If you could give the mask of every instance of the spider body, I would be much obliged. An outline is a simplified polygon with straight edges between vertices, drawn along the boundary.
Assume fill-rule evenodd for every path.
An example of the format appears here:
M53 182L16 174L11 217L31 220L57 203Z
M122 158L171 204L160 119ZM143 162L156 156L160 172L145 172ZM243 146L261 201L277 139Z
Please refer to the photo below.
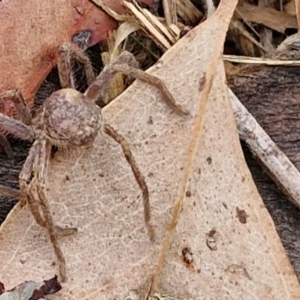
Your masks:
M103 129L103 120L101 112L101 108L94 103L87 99L85 95L73 89L67 88L55 92L48 98L44 101L40 122L44 127L42 131L44 136L54 145L59 146L88 146L93 143L100 129Z
M58 69L62 88L51 95L36 112L36 116L32 119L31 114L22 97L21 93L16 90L11 90L0 94L0 102L9 98L15 105L21 120L16 120L0 113L0 143L11 157L12 153L10 146L2 132L11 134L21 139L34 141L19 176L20 193L15 192L22 200L23 204L28 203L36 222L47 229L59 263L59 269L62 280L66 280L66 262L58 241L58 236L70 235L75 232L76 228L64 229L54 224L49 205L46 196L46 176L48 165L51 155L52 144L59 147L82 147L91 146L100 131L112 137L122 148L124 155L132 170L135 178L143 193L144 216L146 227L151 240L154 236L154 230L150 222L151 217L150 213L149 194L147 185L139 169L126 140L111 127L103 121L100 107L95 104L104 94L110 80L118 71L149 82L159 87L164 95L168 104L181 114L189 114L182 106L176 104L174 99L165 86L159 79L127 65L137 65L133 56L128 52L124 52L101 72L97 78L94 77L92 67L88 59L81 50L70 44L64 44L59 47ZM71 66L71 57L84 64L89 86L84 94L75 90ZM0 193L10 195L14 193L10 188L0 185Z

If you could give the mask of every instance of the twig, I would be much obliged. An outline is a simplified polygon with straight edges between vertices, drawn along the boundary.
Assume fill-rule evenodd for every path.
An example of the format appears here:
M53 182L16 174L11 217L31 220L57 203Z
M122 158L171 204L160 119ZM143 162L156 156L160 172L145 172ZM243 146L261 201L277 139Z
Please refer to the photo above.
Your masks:
M277 146L257 122L253 116L252 116L229 88L229 98L230 98L234 113L240 138L245 141L256 158L281 190L293 204L300 208L300 174L297 168L293 164Z

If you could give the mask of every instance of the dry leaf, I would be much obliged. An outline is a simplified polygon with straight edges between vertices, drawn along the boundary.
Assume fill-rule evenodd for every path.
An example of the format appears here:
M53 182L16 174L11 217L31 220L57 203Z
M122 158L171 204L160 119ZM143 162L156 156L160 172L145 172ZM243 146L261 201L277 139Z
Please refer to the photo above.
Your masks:
M4 286L0 281L0 300L18 300L16 299L25 300L47 300L44 296L58 292L61 288L60 284L57 280L56 275L54 278L40 282L26 281L18 285L12 289L5 291Z
M48 1L32 0L28 1L14 0L0 2L0 18L6 21L0 27L0 34L1 38L0 45L1 52L0 63L0 92L9 89L19 89L22 93L26 101L32 104L34 95L41 84L51 69L55 66L58 52L57 51L58 46L64 42L71 41L79 33L87 32L88 36L87 41L88 46L94 45L98 42L107 39L108 31L114 29L118 23L88 0L73 0L69 1L59 0ZM111 1L106 0L111 8L118 13L125 13L124 8L118 0ZM0 111L8 115L13 115L11 102L8 102L0 105ZM144 0L145 3L151 5L152 0Z
M234 4L230 1L223 1L215 14L205 22L190 32L164 55L150 71L164 80L178 101L187 107L193 117L197 109L205 75L214 70L219 63L206 110L203 132L192 167L182 213L163 269L157 292L184 299L216 299L220 298L243 299L299 299L300 295L298 283L275 230L273 223L258 194L243 158L227 93L223 67L218 59L221 54L220 45L224 42L211 36L222 37ZM80 230L76 236L60 239L67 260L68 279L63 288L53 299L123 299L144 299L150 288L152 275L156 269L162 244L174 205L187 155L188 147L193 137L194 117L185 118L174 113L163 103L160 93L153 87L141 82L136 82L120 97L103 110L104 118L127 138L149 186L157 241L153 244L149 241L143 224L143 210L140 192L118 144L104 136L99 136L93 147L88 149L59 150L51 162L48 177L48 196L56 223L62 226L76 226ZM37 225L27 207L22 209L17 205L2 225L0 233L0 273L3 281L12 286L27 278L51 277L56 272L55 257L46 231Z
M290 1L286 4L284 6L284 11L289 14L295 16L296 16L296 9L295 0L292 0Z
M243 19L246 21L265 25L265 26L284 34L286 29L292 29L290 28L296 29L298 28L297 23L297 19L293 16L287 13L281 12L269 7L262 7L251 5L245 3L237 7L237 9Z

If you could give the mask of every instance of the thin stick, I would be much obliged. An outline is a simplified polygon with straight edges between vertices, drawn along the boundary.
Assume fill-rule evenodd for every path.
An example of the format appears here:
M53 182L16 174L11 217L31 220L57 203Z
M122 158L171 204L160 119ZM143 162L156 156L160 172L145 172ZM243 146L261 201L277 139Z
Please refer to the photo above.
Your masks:
M105 123L104 128L104 132L111 137L118 143L119 143L122 148L125 157L132 170L136 180L143 194L144 217L144 218L148 233L151 240L153 240L155 235L154 230L151 224L151 214L149 198L149 191L147 185L143 176L139 169L137 164L131 151L129 145L123 136L122 136L117 132L109 125Z
M293 204L300 208L300 173L290 160L286 156L276 145L248 111L229 88L229 94L235 117L240 138L245 141L262 165L281 190Z

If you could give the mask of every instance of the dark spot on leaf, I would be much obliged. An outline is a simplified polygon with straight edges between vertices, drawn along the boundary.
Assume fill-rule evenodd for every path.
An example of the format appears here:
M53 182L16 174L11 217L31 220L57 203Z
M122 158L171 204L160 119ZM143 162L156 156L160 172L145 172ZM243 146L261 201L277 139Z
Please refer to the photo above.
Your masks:
M148 123L148 124L153 125L153 120L152 116L149 116Z
M207 247L212 251L216 251L217 249L217 237L216 239L215 234L218 232L214 229L213 229L209 231L206 236L207 236L206 243Z
M188 247L184 247L182 250L182 258L184 262L188 265L191 265L193 262L193 254L189 248Z
M213 237L215 235L216 231L217 230L213 229L209 231L208 235L209 237Z
M212 162L212 158L211 157L207 157L206 162L210 165Z
M199 91L200 93L203 89L206 81L206 77L204 73L204 76L203 74L199 81Z
M240 207L236 207L236 211L237 215L236 215L240 222L240 223L245 224L247 223L247 217L250 217L246 214L245 210L242 210L238 208Z

